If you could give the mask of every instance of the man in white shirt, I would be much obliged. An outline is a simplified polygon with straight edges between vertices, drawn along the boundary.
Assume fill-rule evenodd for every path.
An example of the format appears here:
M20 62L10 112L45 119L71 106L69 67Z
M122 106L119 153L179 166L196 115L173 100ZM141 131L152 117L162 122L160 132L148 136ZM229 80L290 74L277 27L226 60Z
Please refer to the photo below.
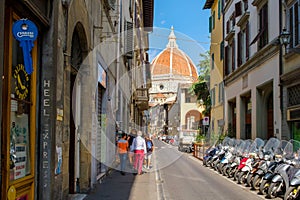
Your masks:
M134 161L134 165L135 171L136 169L139 175L143 174L142 173L142 170L144 158L144 156L147 152L145 140L146 139L142 138L142 132L140 131L137 132L137 136L133 141L134 153L135 157Z

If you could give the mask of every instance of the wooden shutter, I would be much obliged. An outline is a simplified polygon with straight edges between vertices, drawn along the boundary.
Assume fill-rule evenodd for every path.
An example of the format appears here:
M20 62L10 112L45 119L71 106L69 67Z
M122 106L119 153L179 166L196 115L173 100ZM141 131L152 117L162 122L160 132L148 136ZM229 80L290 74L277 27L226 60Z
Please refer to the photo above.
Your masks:
M128 58L132 58L133 54L133 23L127 21L126 24L126 34L127 34L125 46L125 53Z
M224 58L224 41L222 41L220 45L220 60L223 60Z
M227 45L225 48L225 52L224 59L225 57L224 64L224 72L225 76L229 74L228 58L229 55L228 54L229 47Z
M232 69L232 73L235 69L235 41L233 38L232 45L232 63L231 61L232 65L232 67L231 65Z
M242 51L243 53L242 48L243 48L242 43L242 32L240 31L237 36L238 36L237 47L238 45L237 50L237 56L238 66L239 68L242 64Z
M211 33L212 29L212 16L210 16L209 19L209 33Z
M239 1L239 2L235 4L235 15L236 13L235 17L237 17L241 15L242 13L242 9L241 4L242 6L241 1Z
M294 44L296 47L299 43L299 20L298 16L299 18L298 7L298 2L296 2L294 6L294 18L295 20L294 25L295 31L294 30L295 39Z
M243 0L244 6L244 11L247 11L248 9L248 0Z
M246 38L246 60L250 59L249 58L249 47L250 49L249 40L249 22L247 22L245 30Z
M218 19L220 19L221 15L221 6L222 2L221 1L223 0L218 0Z
M226 34L228 34L230 30L230 21L229 19L226 23Z

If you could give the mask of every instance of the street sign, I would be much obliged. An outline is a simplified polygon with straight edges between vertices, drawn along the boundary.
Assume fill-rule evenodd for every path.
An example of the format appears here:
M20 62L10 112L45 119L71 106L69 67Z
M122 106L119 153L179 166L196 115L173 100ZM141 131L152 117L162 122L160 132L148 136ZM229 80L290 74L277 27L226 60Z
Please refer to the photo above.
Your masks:
M203 118L203 125L209 125L209 116L208 118L207 116Z

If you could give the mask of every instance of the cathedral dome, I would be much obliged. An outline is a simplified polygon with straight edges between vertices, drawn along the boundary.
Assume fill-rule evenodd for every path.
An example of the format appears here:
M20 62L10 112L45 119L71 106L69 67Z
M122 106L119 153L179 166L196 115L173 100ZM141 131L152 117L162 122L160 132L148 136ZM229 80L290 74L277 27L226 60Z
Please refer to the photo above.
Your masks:
M195 82L196 81L198 77L196 68L192 61L183 51L179 49L176 43L176 36L175 36L173 27L172 26L171 31L171 32L169 36L169 43L168 43L166 48L159 54L155 57L151 63L151 74L153 77L158 76L166 76L170 77L175 76L190 78L191 82Z

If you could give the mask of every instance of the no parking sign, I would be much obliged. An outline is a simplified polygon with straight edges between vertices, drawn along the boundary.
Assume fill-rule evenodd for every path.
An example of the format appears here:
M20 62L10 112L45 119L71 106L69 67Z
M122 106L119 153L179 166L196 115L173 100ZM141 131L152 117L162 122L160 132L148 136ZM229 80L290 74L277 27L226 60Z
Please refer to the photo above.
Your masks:
M209 116L208 118L207 116L203 118L203 125L209 125Z

